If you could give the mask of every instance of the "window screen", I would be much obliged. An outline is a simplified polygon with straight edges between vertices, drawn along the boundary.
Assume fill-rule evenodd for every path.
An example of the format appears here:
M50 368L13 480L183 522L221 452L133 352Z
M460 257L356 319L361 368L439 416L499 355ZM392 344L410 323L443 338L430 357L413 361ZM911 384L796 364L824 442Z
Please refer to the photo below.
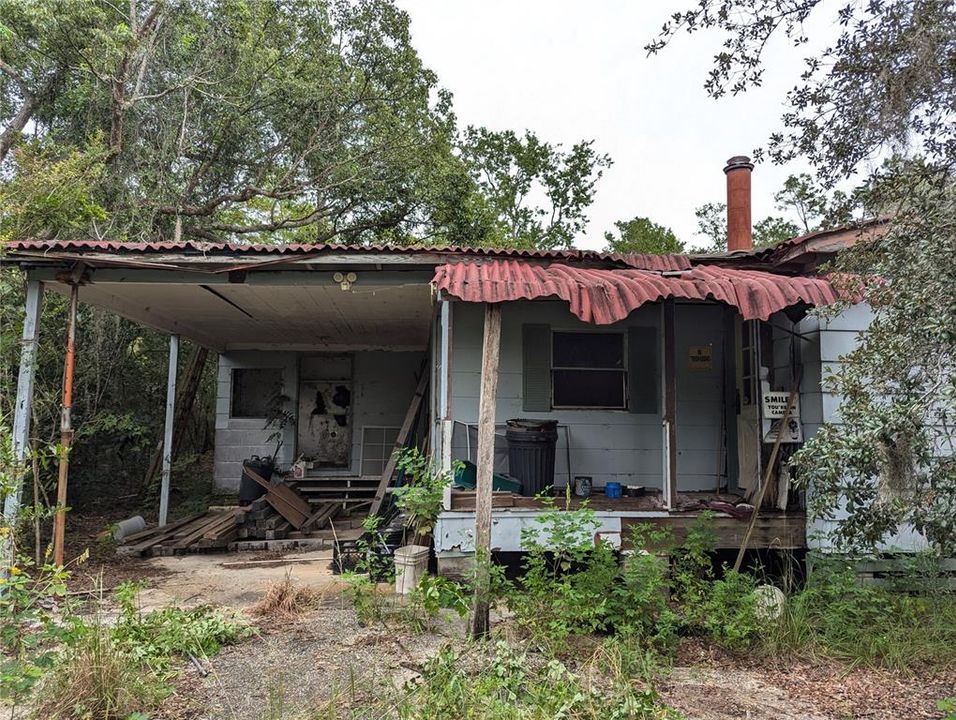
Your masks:
M393 451L400 429L396 427L383 427L365 426L363 430L362 443L362 466L361 475L366 476L381 476Z
M237 368L232 371L231 405L230 414L232 418L266 418L269 414L270 405L275 397L282 392L282 368Z
M626 408L626 371L624 334L620 333L592 333L552 332L552 394L554 407L604 408L621 409Z

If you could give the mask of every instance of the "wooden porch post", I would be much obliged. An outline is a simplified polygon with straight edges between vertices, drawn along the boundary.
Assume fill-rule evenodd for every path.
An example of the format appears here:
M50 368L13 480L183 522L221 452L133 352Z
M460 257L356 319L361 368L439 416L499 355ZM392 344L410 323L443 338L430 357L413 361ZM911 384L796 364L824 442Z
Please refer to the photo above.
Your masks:
M665 454L666 469L665 473L667 484L664 490L665 505L670 509L676 507L678 482L677 473L677 460L678 456L677 437L676 326L676 305L673 299L664 300L662 311L663 330L664 380L663 386L664 396Z
M491 546L492 493L495 432L496 399L500 349L501 309L499 304L485 304L485 310L478 427L475 541L476 576L471 633L473 638L487 635L489 628L489 605Z
M167 391L162 459L161 483L159 513L158 526L165 526L167 522L173 445L173 435L175 415L175 405L180 335L170 335L169 350Z
M12 441L15 466L19 468L25 463L28 453L34 389L40 316L42 306L43 286L38 280L28 280L26 290L25 315L22 333L21 356L18 377ZM4 498L4 523L8 526L14 526L19 512L22 489L22 476L17 481L16 487ZM4 544L4 568L12 565L13 538L12 533L7 535Z

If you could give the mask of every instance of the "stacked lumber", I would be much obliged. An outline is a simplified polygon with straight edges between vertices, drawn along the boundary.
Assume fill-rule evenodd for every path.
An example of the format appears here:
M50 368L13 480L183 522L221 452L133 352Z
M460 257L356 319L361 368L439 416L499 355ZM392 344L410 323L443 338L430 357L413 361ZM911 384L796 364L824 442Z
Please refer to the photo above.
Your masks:
M165 526L151 528L127 537L117 551L120 555L138 555L161 556L181 554L226 548L237 536L236 517L242 508L226 508L215 510L211 509Z
M285 513L292 516L299 527L297 527L271 503L267 496L263 496L239 513L236 519L238 539L280 540L294 537L298 538L310 536L312 532L325 528L341 508L341 504L334 502L328 502L310 507L310 515L304 518L297 514ZM289 509L280 504L284 511Z
M118 554L133 555L163 556L228 548L239 540L260 540L265 541L319 538L340 511L354 511L354 507L337 498L323 499L306 499L297 490L280 480L268 481L247 468L247 472L267 491L263 496L245 507L214 508L162 527L155 527L127 537L118 550Z

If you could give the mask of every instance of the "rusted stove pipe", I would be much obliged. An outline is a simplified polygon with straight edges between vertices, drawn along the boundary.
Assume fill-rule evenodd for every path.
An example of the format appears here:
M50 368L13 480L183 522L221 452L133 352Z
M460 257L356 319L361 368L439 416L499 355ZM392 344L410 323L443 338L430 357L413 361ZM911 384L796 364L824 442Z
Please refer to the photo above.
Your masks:
M753 246L751 206L751 174L754 166L748 156L734 156L728 160L724 170L726 176L727 194L727 251L731 252L752 250Z

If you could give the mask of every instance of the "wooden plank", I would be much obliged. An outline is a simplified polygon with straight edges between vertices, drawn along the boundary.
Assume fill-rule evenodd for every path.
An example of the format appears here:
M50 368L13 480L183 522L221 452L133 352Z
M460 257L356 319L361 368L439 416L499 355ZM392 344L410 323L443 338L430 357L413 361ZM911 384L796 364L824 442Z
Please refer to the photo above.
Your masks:
M302 512L288 504L285 499L271 492L266 495L267 500L284 519L298 529L310 515Z
M793 380L793 384L788 399L788 403L780 423L757 500L754 504L754 509L747 532L740 546L734 566L734 571L739 571L741 567L748 542L758 518L765 495L770 482L784 434L783 430L786 426L790 416L791 409L799 393L800 374L799 370Z
M753 548L802 549L806 547L806 516L801 513L788 513L784 514L770 514L760 517L754 527L749 544ZM630 538L630 527L639 524L649 524L670 529L675 542L679 543L685 540L690 529L697 520L699 513L676 513L666 517L621 517L622 539L626 548ZM747 522L733 518L717 516L712 519L712 526L717 538L717 549L739 549L743 542L748 526Z
M231 510L222 514L216 513L208 521L203 523L189 534L183 537L178 537L174 538L174 543L170 543L170 547L174 547L178 549L185 549L204 536L206 531L214 527L223 521L224 516L233 519L238 510Z
M382 475L370 508L369 514L374 515L378 513L386 494L386 489L390 483L396 467L399 454L406 444L427 388L429 375L426 368L423 368L415 393L407 411L391 454Z
M166 541L174 537L175 533L185 527L195 523L195 522L209 513L203 512L189 517L174 524L163 527L157 527L153 528L149 535L144 537L132 545L124 544L117 548L117 554L124 555L140 554L155 545Z
M491 521L493 501L494 447L501 330L501 306L497 304L485 304L478 427L475 544L477 558L475 588L471 627L471 637L485 637L490 630L489 611L489 599L491 548Z
M302 524L301 529L306 530L316 527L322 527L339 509L339 505L329 504L324 504L314 513Z
M310 513L308 503L294 490L288 486L282 483L274 485L253 470L247 466L244 470L252 479L266 489L270 493L280 498L288 506L296 510L307 518Z
M185 525L196 520L207 513L204 511L179 520L172 524L168 524L164 527L154 526L136 533L127 536L121 541L121 545L127 545L138 540L147 538L152 535L163 534L167 532L173 532Z

